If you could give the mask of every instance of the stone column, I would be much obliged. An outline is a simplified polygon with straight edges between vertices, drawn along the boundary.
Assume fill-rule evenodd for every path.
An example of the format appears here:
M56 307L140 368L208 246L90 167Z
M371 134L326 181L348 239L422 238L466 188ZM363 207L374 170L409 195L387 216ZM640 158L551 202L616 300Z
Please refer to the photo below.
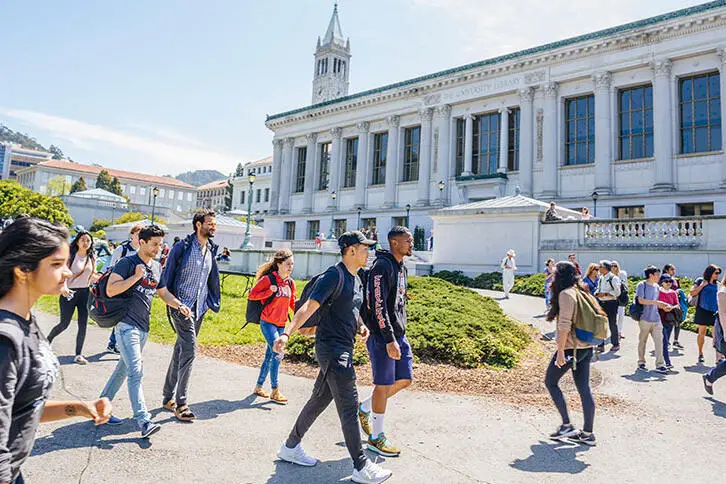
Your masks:
M359 134L357 156L357 161L355 181L355 206L365 208L365 198L367 185L368 163L368 152L369 130L370 127L369 122L362 122L357 124Z
M662 59L650 63L654 76L653 88L654 100L654 132L655 176L655 184L650 191L663 192L675 191L674 181L673 152L673 144L671 138L673 126L671 86L671 72L672 62L668 59Z
M444 192L443 196L437 191L436 195L438 204L445 204L448 199L451 158L451 106L447 104L438 107L436 111L437 117L439 137L438 148L438 176L445 184Z
M473 115L468 114L464 116L465 122L464 158L464 170L460 176L470 176L474 173L472 172L473 144Z
M520 162L519 173L520 193L525 196L531 196L533 191L533 176L534 158L533 145L534 141L533 118L533 109L534 89L531 87L520 90Z
M508 154L509 148L508 144L509 138L509 108L504 107L499 110L500 114L500 122L499 165L497 172L500 173L506 173L508 166Z
M310 133L306 136L307 144L305 170L303 213L311 213L313 206L313 197L315 181L314 177L317 160L317 133Z
M279 209L280 193L280 183L282 175L282 161L283 141L280 139L273 139L273 154L272 179L270 193L270 213L274 215L278 213ZM247 208L245 203L243 209Z
M291 137L284 139L283 157L280 182L280 192L279 213L284 214L289 213L290 207L290 200L292 191L293 173L293 156L295 139Z
M721 111L722 139L721 151L726 147L726 103L724 99L726 95L726 48L719 48L717 52L721 59L720 74ZM722 188L726 188L726 161L722 165Z
M342 128L337 127L330 130L332 140L329 164L329 183L328 189L329 193L337 192L339 188L339 184L342 161L341 153L342 137ZM337 204L333 201L332 197L329 197L328 205L331 210L333 210Z
M434 112L434 108L425 108L420 113L422 125L421 130L419 161L419 168L417 189L418 195L417 206L425 206L429 205L430 184L432 149L432 123Z
M545 99L543 111L543 182L542 198L557 198L558 173L557 146L558 142L556 129L557 121L558 84L554 82L550 82L544 86Z
M387 145L384 197L383 208L391 208L395 206L396 198L396 187L398 180L398 158L399 130L400 118L397 114L387 117L387 122L389 127Z
M612 182L611 178L612 148L611 115L611 103L610 92L612 77L611 72L601 72L592 76L595 86L595 93L594 97L595 109L595 182L594 189L601 195L607 195L611 193Z

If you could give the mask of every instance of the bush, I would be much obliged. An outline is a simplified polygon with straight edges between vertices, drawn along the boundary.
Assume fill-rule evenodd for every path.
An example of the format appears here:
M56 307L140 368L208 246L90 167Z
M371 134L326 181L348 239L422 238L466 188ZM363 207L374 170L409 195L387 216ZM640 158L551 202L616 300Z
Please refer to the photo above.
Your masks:
M434 274L433 277L439 278L456 285L480 289L501 291L503 289L502 280L502 274L498 272L487 273L483 273L473 278L468 277L460 271L441 271ZM512 290L513 293L544 297L544 274L538 273L539 274L515 276L515 284Z
M315 339L311 337L302 336L296 332L289 340L286 350L286 357L291 361L297 361L311 363L316 363L315 352ZM353 357L353 365L367 364L369 360L366 346L357 338L354 348Z

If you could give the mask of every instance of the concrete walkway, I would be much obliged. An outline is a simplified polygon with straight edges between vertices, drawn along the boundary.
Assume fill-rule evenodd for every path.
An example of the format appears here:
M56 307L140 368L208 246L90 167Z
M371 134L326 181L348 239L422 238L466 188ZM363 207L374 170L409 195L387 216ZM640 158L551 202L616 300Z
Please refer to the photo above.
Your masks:
M407 391L396 397L387 414L387 434L404 449L401 457L383 462L395 472L390 482L409 483L514 483L621 482L625 483L716 482L723 474L719 456L726 445L722 431L726 407L718 398L726 398L726 388L717 387L715 399L705 398L700 377L707 368L696 366L695 334L685 333L681 339L687 348L684 356L674 356L677 373L667 376L635 372L636 325L628 320L621 354L597 363L606 378L599 392L620 396L633 404L625 409L598 409L595 429L599 444L594 449L551 442L545 436L560 423L554 407L543 410L527 406L518 408L489 399ZM347 481L353 468L344 447L335 409L329 407L303 441L307 451L322 461L316 468L301 468L276 460L276 453L312 388L313 381L281 374L281 387L290 399L289 406L279 406L249 396L258 370L203 357L195 363L190 400L199 420L190 424L177 423L169 413L160 411L161 388L171 352L170 347L149 343L144 352L146 374L144 384L147 404L163 429L149 441L141 440L135 422L96 429L90 422L75 420L41 425L34 451L23 470L29 483L151 483L182 482L257 483L322 483ZM88 366L73 365L71 353L75 336L73 327L54 342L55 351L61 356L63 379L55 386L55 399L96 398L114 367L116 356L101 353L106 345L107 331L90 326L85 348L91 362ZM541 299L515 295L501 304L506 312L549 332L554 327L539 317L544 306ZM128 417L131 413L125 387L114 401L116 416ZM40 314L41 326L47 331L56 318ZM581 425L581 415L574 414L573 423ZM706 350L707 361L712 361L713 350ZM370 388L361 388L361 395L368 396Z

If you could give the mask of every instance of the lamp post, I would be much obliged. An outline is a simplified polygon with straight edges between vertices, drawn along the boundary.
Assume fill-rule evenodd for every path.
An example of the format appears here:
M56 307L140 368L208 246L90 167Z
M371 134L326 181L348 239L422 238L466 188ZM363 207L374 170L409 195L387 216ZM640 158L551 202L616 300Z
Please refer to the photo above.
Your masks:
M599 195L597 191L594 191L591 196L592 196L593 204L593 216L596 217L597 217L597 201L599 197Z
M410 212L411 206L412 205L408 204L405 206L406 212L406 227L409 228L410 222Z
M444 205L443 191L445 187L445 182L442 180L440 180L438 184L438 186L440 193L440 201L442 208Z
M334 221L335 205L335 201L337 197L337 195L335 191L334 190L331 194L332 203L331 212L331 226L330 230L329 239L332 240L336 239L335 233Z
M155 212L155 207L157 196L158 198L159 191L158 187L154 186L152 190L153 198L152 209L151 222L152 226L154 224Z
M253 245L250 240L250 234L251 212L252 196L253 186L255 182L256 178L255 173L250 173L248 176L249 185L248 200L248 205L246 225L245 237L241 247L243 249L252 249Z
M362 208L359 206L357 209L357 221L356 230L357 230L362 227L361 226L360 224L361 218L361 214Z

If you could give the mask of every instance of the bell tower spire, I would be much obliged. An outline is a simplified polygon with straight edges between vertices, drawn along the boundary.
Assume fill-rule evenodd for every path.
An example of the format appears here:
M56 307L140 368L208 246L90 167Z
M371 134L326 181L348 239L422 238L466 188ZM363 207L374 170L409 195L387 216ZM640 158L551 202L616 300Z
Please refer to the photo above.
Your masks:
M348 95L349 86L349 74L351 53L349 39L344 37L340 23L338 11L338 2L336 1L326 32L322 39L318 37L315 53L314 75L313 84L312 103L316 104Z

